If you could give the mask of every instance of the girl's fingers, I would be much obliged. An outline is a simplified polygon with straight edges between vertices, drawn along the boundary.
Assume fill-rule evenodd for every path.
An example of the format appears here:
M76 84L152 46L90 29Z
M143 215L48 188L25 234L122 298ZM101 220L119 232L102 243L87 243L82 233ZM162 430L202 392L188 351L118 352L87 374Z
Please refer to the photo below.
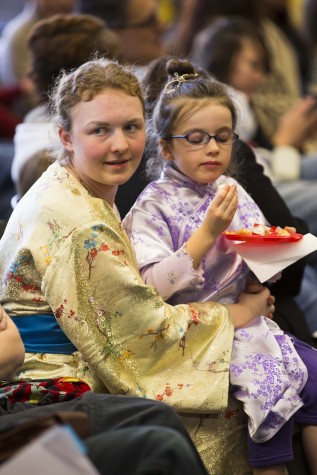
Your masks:
M228 209L231 206L235 207L238 201L238 196L237 191L235 186L233 186L229 187L229 188L225 194L219 194L222 198L222 200L218 202L218 208ZM213 203L216 203L214 199Z
M221 186L212 202L213 203L219 205L223 202L225 201L230 202L233 197L237 192L236 187L236 185L232 185L226 184L228 185Z
M220 188L220 189L213 200L210 205L210 207L218 207L224 202L227 197L229 192L230 192L230 186L228 185L225 186Z
M212 226L216 226L219 231L220 232L224 230L232 220L236 211L238 204L238 197L237 190L235 185L226 185L221 187L212 202L211 202L207 211L206 219ZM224 229L219 229L222 227Z
M219 207L220 211L222 211L225 218L230 218L232 219L236 211L238 204L238 197L237 192L238 191L234 190L233 191L229 196L229 192L228 194L221 205Z

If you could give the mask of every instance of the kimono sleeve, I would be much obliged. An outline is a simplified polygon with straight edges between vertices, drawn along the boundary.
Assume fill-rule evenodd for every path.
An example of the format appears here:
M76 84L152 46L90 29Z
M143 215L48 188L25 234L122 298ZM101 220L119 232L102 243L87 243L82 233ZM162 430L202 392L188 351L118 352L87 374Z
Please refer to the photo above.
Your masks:
M168 224L164 216L164 213L161 207L161 203L154 200L149 194L148 190L135 204L123 220L123 224L133 245L139 268L158 262L174 254L174 250L180 247L178 241L173 238L173 226Z
M226 407L228 395L228 373L233 337L233 324L225 306L209 302L174 306L167 305L153 287L145 285L140 276L132 249L125 233L104 224L95 223L75 230L63 244L53 259L43 279L42 290L64 332L81 353L92 371L112 393L122 393L167 401L179 411L216 413Z
M142 277L147 284L154 285L164 300L169 300L175 293L194 285L203 286L204 282L203 269L201 266L194 270L192 259L185 249L185 245L179 242L176 231L177 227L167 222L161 208L161 203L156 201L153 197L147 195L147 199L139 199L123 221L123 224L129 236L135 252L139 269L140 269Z

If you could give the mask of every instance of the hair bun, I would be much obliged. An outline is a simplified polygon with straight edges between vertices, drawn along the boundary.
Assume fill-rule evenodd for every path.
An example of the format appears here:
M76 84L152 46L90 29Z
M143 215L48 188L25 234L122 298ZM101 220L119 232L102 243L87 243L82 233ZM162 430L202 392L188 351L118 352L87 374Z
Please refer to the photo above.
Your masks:
M195 73L195 69L194 67L189 61L185 60L172 59L167 62L166 69L168 76L169 80L173 78L176 73L180 76L181 76L185 74L194 75Z

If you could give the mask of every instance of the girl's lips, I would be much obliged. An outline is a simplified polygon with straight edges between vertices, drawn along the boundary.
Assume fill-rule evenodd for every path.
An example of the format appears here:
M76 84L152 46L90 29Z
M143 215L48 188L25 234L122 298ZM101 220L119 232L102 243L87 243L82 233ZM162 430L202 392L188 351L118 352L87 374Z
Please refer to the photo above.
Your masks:
M120 166L124 165L130 161L128 160L120 160L116 161L110 162L105 162L105 165L116 167L116 166Z
M220 166L221 164L220 162L216 161L207 161L209 162L205 162L200 165L202 166Z

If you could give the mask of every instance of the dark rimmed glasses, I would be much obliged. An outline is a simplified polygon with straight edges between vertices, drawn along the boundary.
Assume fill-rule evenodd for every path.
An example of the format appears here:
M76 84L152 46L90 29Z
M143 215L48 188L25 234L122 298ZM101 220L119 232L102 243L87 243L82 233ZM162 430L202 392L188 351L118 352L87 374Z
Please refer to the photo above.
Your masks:
M185 139L189 143L193 145L201 145L209 143L210 140L213 139L220 145L229 145L234 143L240 136L236 133L231 131L222 131L216 134L212 135L204 131L194 131L189 133L185 135L178 135L168 136L164 139L172 139L176 138Z

